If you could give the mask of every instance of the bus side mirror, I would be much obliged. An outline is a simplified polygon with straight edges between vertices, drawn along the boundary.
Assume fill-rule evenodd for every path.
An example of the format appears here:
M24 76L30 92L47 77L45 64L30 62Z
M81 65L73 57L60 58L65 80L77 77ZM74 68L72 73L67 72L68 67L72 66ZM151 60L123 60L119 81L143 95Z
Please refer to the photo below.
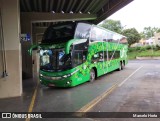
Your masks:
M37 50L37 53L40 53L40 50Z
M38 45L33 45L29 48L28 52L30 56L32 55L32 51L35 50L39 49L38 48Z

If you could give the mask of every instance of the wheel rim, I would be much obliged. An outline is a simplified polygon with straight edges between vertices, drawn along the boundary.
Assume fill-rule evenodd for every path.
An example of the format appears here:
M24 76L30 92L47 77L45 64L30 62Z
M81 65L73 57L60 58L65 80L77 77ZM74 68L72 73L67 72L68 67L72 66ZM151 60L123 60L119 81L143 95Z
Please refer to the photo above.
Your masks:
M119 70L123 69L122 68L122 64L120 62Z
M94 81L95 77L95 74L93 70L92 70L90 74L90 81Z
M121 69L125 68L124 67L124 63L122 61L122 65Z

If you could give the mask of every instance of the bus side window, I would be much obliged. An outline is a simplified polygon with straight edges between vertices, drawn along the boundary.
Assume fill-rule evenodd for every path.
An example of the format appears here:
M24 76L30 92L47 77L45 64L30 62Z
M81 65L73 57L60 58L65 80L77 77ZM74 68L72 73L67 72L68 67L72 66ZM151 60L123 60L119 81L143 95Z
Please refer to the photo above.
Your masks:
M114 58L116 59L120 57L120 51L115 51Z
M94 54L92 57L92 61L91 59L92 63L99 61L99 53Z
M83 51L83 62L85 62L87 58L87 51Z
M120 51L114 51L116 52L112 51L108 51L108 56L109 60L118 59L120 56Z
M103 52L100 52L99 55L99 61L103 61Z
M113 59L112 54L113 56L113 51L108 51L108 56L109 60Z
M87 54L88 46L89 41L86 41L86 42L73 45L73 63L74 67L78 66L79 65L86 61Z
M104 60L107 60L107 51L104 51Z
M74 54L74 58L73 59L74 63L74 67L75 67L83 63L83 52L81 51L75 51Z

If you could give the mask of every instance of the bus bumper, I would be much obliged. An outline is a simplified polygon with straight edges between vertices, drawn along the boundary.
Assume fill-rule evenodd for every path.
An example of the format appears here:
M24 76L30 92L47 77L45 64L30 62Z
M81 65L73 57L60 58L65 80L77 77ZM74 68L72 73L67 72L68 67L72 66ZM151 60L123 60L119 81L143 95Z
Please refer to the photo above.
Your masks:
M45 79L42 77L40 77L40 83L43 85L50 87L54 86L57 87L72 87L73 85L72 84L72 80L68 78L67 78L63 80L51 80Z

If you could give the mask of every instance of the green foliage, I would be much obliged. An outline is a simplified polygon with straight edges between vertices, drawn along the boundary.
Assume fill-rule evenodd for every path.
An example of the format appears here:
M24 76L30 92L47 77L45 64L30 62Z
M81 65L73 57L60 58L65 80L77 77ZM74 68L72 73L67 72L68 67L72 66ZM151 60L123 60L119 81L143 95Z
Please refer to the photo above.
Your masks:
M160 50L160 46L159 45L153 46L147 45L149 46L144 47L147 49L145 50L149 50L152 49L156 51Z
M126 29L121 33L126 36L128 41L129 46L132 44L136 43L137 41L138 43L141 38L140 35L136 29L134 28L129 28L131 29Z
M129 50L128 55L128 59L130 60L135 59L138 53L138 51L132 51L130 52Z
M100 26L112 31L119 33L121 33L122 29L122 26L120 21L119 20L115 20L107 19L103 21L101 25L100 23Z
M147 49L144 47L132 47L127 49L129 50L127 51L131 52L138 51L136 52L142 51Z
M152 47L148 45L149 46L146 46L147 51L148 50L153 48Z
M151 47L153 50L157 50L159 49L155 46L151 46Z
M156 45L157 50L160 50L160 45Z
M148 39L154 36L154 33L159 33L160 32L160 28L152 27L154 28L150 27L145 27L143 31L143 32L140 33L141 37L141 38Z
M160 46L158 45L155 46L150 46L136 47L128 48L128 58L130 59L134 59L137 57L135 56L146 57L150 57L148 56L152 57L156 56L154 57L160 56Z
M135 51L136 50L135 47L131 47L133 48L128 48L128 51L131 52Z
M141 46L140 51L146 51L146 47L142 47Z
M136 47L136 50L140 50L142 48L140 47Z
M146 50L148 51L144 51L138 54L137 55L137 56L142 57L156 57L160 56L160 50L156 51L155 50L152 54L152 50Z
M143 31L142 33L141 31L140 35L141 39L144 38L142 39L146 39L145 35L146 36Z

